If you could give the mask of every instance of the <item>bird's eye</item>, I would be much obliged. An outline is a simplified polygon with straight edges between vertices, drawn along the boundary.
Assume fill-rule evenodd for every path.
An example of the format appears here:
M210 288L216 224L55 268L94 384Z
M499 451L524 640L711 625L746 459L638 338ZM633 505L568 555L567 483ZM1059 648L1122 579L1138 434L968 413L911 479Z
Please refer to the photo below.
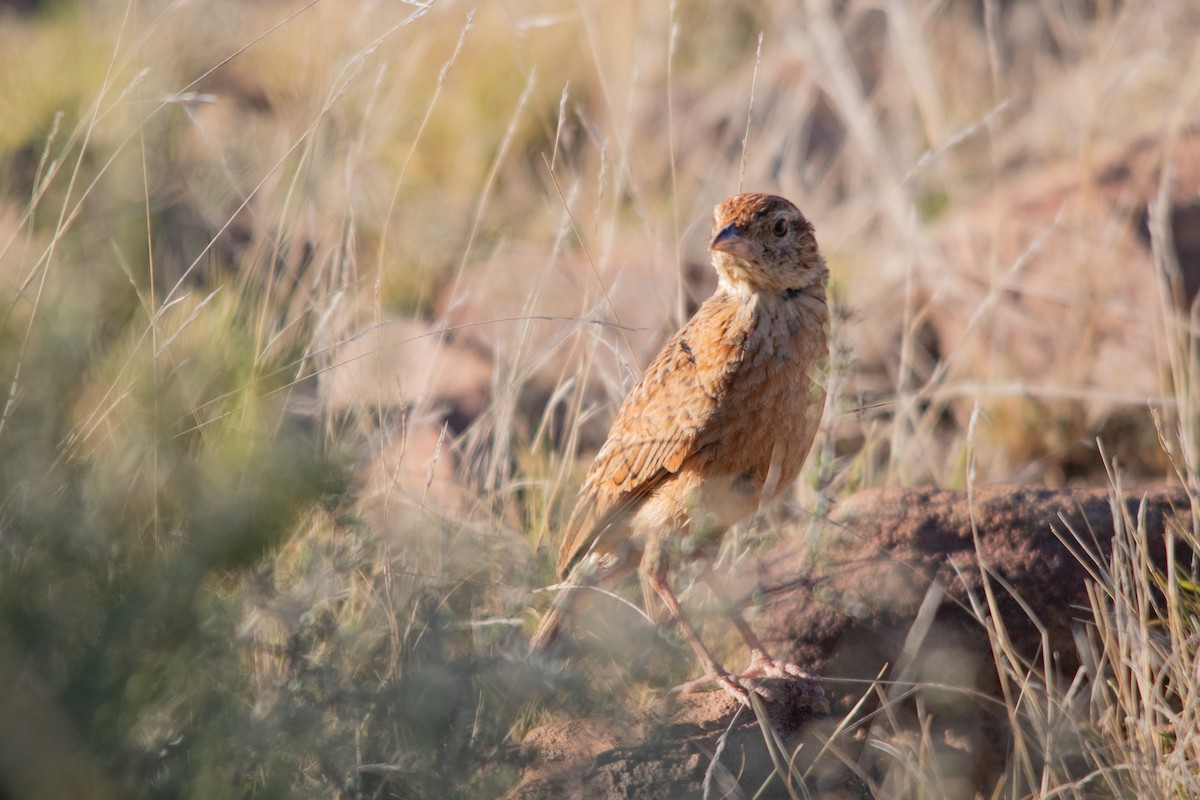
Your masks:
M772 231L778 237L782 237L788 232L788 225L785 219L780 219L775 222Z

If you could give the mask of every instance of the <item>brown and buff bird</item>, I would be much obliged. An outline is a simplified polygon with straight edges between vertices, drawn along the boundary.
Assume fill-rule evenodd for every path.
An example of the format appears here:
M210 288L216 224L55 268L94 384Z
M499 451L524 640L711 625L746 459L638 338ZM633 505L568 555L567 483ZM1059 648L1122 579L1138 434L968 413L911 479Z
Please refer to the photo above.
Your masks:
M531 639L531 653L551 646L580 588L614 580L638 567L645 586L653 589L696 652L708 678L745 703L754 678L769 675L807 676L798 667L772 659L736 609L732 620L752 652L749 671L732 676L719 664L685 617L667 578L669 547L686 537L696 552L709 551L729 527L752 514L794 480L807 456L824 409L828 314L825 290L828 271L807 218L786 198L762 194L738 194L716 207L710 251L719 278L718 289L668 342L626 398L582 486L562 542L557 568L565 583Z

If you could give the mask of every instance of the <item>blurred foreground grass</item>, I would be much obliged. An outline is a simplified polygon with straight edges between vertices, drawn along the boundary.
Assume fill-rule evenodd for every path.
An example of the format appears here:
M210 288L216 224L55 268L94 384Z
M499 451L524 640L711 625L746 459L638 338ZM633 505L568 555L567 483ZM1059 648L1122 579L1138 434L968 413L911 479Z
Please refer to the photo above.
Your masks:
M840 299L850 302L927 253L936 220L987 195L1023 167L1081 160L1102 144L1147 132L1176 138L1197 112L1195 52L1200 16L1188 3L998 3L677 4L280 2L103 2L0 5L0 687L0 794L6 797L470 797L498 795L515 778L509 754L524 732L553 713L622 707L685 675L689 662L648 635L655 658L631 668L618 653L597 653L586 677L532 675L518 665L531 588L548 583L545 552L595 436L638 365L630 347L674 328L703 287L708 209L742 183L795 196L818 225ZM570 317L613 322L596 279L632 285L654 327L630 332L582 324L551 337L530 320L506 349L486 351L488 404L464 422L390 375L353 385L336 408L319 386L382 352L346 356L346 343L369 342L393 319L409 316L435 328L453 316L460 288L514 251L519 316L536 316L528 274L562 277L555 256L592 266L566 279ZM888 304L846 312L847 329L891 322L886 397L840 397L800 502L894 481L962 483L969 436L961 406L918 389L919 307ZM1057 406L988 395L990 363L970 364L993 418L978 435L995 446L978 464L984 479L1071 474L1061 451L1098 432ZM1161 414L1182 475L1195 469L1195 353L1188 335L1163 343L1165 384L1149 404ZM466 320L491 338L499 311ZM843 345L837 368L853 379L856 355ZM1161 456L1139 478L1166 478ZM616 353L617 371L588 370ZM620 270L641 258L655 273ZM1174 625L1195 625L1177 606Z

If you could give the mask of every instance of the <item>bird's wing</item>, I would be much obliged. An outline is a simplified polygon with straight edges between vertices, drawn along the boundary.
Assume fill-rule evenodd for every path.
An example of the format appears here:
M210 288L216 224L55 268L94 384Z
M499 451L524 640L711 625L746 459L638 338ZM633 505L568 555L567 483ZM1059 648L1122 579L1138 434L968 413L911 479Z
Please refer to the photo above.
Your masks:
M565 576L573 564L589 550L598 536L610 525L634 511L651 492L698 451L704 433L721 414L723 396L740 363L738 358L747 332L746 320L738 312L738 304L719 294L703 304L694 317L667 343L622 404L606 441L591 466L566 529L559 556L558 571Z

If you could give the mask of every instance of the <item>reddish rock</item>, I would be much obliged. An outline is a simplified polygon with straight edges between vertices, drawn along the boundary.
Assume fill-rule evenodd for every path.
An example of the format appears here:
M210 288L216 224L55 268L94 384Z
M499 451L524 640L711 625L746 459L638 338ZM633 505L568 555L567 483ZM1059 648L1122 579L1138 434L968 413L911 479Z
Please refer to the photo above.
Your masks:
M455 341L489 357L501 372L504 389L517 391L521 417L535 428L548 412L552 420L566 422L554 430L565 433L575 422L562 418L573 412L572 394L558 391L563 386L581 387L590 402L617 404L681 320L680 312L690 315L715 284L715 274L707 264L686 267L682 286L674 255L649 248L645 252L616 254L590 262L582 252L557 253L523 246L500 250L487 261L476 264L443 292L436 307L439 319L453 334ZM585 446L600 446L611 415L585 415L579 434ZM685 301L680 309L681 287Z
M402 426L395 425L382 430L372 445L370 458L357 473L359 513L378 530L405 530L405 525L422 517L426 520L462 520L472 508L474 497L461 480L459 459L452 445L453 435L448 428L434 422L417 420Z
M333 413L370 410L386 413L390 409L403 409L418 417L449 421L454 431L460 431L483 411L490 400L492 369L490 361L468 348L449 342L442 333L423 322L401 319L386 321L375 327L365 327L361 334L336 348L331 355L331 366L320 376L321 398L326 409Z
M426 515L436 519L460 519L471 507L472 495L462 483L455 443L457 435L481 414L491 400L491 363L468 348L446 341L445 336L421 321L396 319L365 330L362 334L332 350L330 367L320 375L320 400L330 416L357 418L368 433L358 477L358 510L377 528L395 527L390 523Z
M760 586L792 588L769 592L770 606L756 623L765 640L797 662L825 677L874 678L880 668L899 659L902 645L934 580L941 588L937 619L939 626L952 626L968 651L987 654L986 635L972 611L974 601L985 603L979 556L997 578L993 585L1002 619L1017 649L1032 658L1039 655L1042 637L1017 598L1035 615L1044 628L1054 661L1070 673L1078 663L1073 631L1087 615L1086 585L1095 559L1106 564L1115 530L1108 490L987 487L974 491L973 515L965 491L891 488L865 491L840 502L812 556L795 537L783 540L763 562ZM1135 519L1144 501L1150 552L1164 558L1163 534L1172 515L1190 509L1187 492L1179 487L1127 494L1124 504ZM972 519L979 536L979 553L972 536ZM826 687L833 698L839 691Z
M1168 335L1178 335L1170 315L1185 317L1200 285L1200 132L1184 131L1175 143L1157 137L1136 140L1059 167L1043 167L1009 177L976 204L952 210L930 226L929 234L915 251L913 273L851 284L851 304L860 314L840 331L857 360L847 395L861 398L864 408L892 408L898 385L920 390L902 399L922 418L916 429L924 432L940 421L964 430L978 400L988 418L976 431L990 457L979 466L988 477L1061 484L1105 479L1094 456L1098 436L1129 473L1146 480L1169 473L1145 406L1171 394L1166 357ZM1151 211L1164 184L1170 191L1163 253L1173 256L1179 268L1166 285L1150 247ZM915 436L911 446L941 462L954 454L936 452L950 437L943 426L936 435ZM902 360L896 352L906 326L915 333L914 346ZM854 453L853 429L841 449Z
M1048 652L1051 674L1070 682L1080 664L1075 638L1090 616L1087 588L1091 575L1106 568L1115 531L1108 491L991 487L976 490L971 506L964 492L934 489L885 489L862 492L840 503L811 555L797 538L785 540L762 562L760 584L766 588L767 607L754 624L775 652L822 676L837 719L867 694L860 716L879 704L867 687L881 674L890 697L903 696L915 682L928 685L918 693L925 718L919 722L913 701L891 705L885 738L915 734L925 725L931 740L945 744L939 773L964 787L964 798L992 786L1006 768L1007 724L991 642L981 619L998 628L1037 679ZM1144 502L1147 551L1161 566L1165 561L1164 533L1176 513L1190 514L1189 497L1181 488L1128 494L1123 504L1134 520ZM981 560L989 572L1000 620L993 618L985 594Z
M1147 214L1158 194L1164 168L1172 172L1172 240L1181 271L1177 308L1187 310L1199 281L1194 242L1200 235L1193 219L1200 182L1200 136L1191 136L1166 153L1157 140L1137 140L1096 165L1038 171L1025 178L1011 180L972 209L948 217L936 231L944 254L926 262L920 281L929 301L930 322L937 333L952 377L967 375L994 381L1019 380L1032 387L1043 383L1095 394L1094 406L1107 397L1153 397L1162 391L1158 369L1161 341L1155 326L1163 313L1159 274L1151 256Z

